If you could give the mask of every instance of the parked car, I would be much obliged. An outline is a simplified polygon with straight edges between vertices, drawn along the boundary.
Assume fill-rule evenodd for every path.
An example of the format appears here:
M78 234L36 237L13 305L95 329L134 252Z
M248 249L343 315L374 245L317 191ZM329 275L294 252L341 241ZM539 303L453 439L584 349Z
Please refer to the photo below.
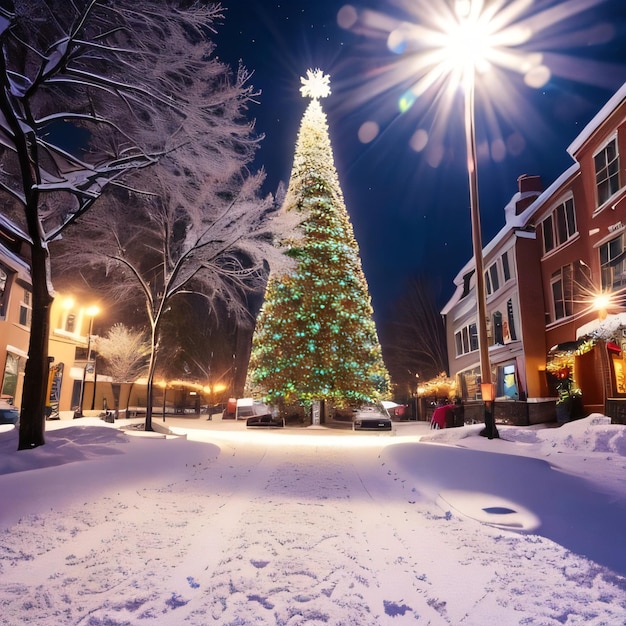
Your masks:
M19 410L15 406L10 404L4 400L0 400L0 424L10 424L17 425L19 418Z
M276 417L269 413L264 413L266 414L257 415L250 417L246 420L246 427L274 427L280 428L284 427L285 423L283 418Z
M237 400L236 399L235 419L246 419L246 427L284 427L284 418L273 417L271 408L259 401L255 401L251 398L242 398Z
M359 408L354 415L353 424L353 430L377 430L388 431L392 430L392 421L383 405L366 405Z

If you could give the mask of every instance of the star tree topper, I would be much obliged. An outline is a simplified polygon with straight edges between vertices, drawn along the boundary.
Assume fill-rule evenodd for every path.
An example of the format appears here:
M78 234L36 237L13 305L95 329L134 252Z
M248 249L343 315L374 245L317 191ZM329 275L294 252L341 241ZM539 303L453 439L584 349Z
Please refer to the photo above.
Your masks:
M313 99L317 99L327 97L331 92L329 85L330 76L323 73L321 69L314 69L316 70L307 69L307 78L301 77L302 86L300 90L303 97L309 97Z

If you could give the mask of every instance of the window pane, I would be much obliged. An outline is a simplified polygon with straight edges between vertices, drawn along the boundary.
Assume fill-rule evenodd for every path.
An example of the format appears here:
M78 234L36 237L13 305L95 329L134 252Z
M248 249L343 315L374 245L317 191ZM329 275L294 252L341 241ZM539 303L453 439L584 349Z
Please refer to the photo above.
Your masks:
M497 269L497 264L493 264L490 268L491 283L492 283L493 292L497 291L499 288L499 279Z
M573 274L571 265L567 265L563 267L563 297L564 301L565 315L569 316L573 314Z
M617 150L616 141L614 138L605 148L606 157L605 157L607 165L616 159L617 155Z
M513 304L512 299L509 299L507 303L507 316L509 327L509 332L511 340L517 340L515 326L515 320L514 315Z
M470 351L474 351L478 350L478 337L477 328L476 324L469 324L470 346Z
M604 151L597 154L594 158L594 164L596 172L597 173L599 172L605 167L606 163L605 157L605 153Z
M502 256L503 275L504 275L505 282L509 280L511 278L510 269L509 265L508 252L504 252Z
M468 329L469 328L465 327L462 332L463 346L463 352L465 353L469 352L469 344Z
M557 227L558 241L559 245L560 245L566 242L568 238L565 211L564 205L559 205L556 210L556 217Z
M542 222L543 234L544 252L548 252L553 249L554 245L553 232L552 219L551 215Z
M563 292L562 281L559 277L559 279L552 281L552 290L554 310L555 319L559 319L564 318L565 314L563 298Z
M616 139L613 139L603 150L594 157L594 164L596 172L596 180L598 203L599 207L604 203L615 193L619 190L619 158Z
M610 196L609 184L607 180L603 180L600 184L599 183L597 188L598 192L598 205L600 206L606 202Z
M609 261L615 258L621 254L623 250L622 239L622 235L608 242Z
M575 215L574 204L573 198L566 201L565 206L567 225L567 231L569 237L573 236L577 231Z
M459 356L463 354L462 344L461 337L461 333L458 331L455 335L456 351L456 355Z
M493 323L494 339L494 343L499 344L504 344L503 336L502 319L502 314L498 311L493 314Z

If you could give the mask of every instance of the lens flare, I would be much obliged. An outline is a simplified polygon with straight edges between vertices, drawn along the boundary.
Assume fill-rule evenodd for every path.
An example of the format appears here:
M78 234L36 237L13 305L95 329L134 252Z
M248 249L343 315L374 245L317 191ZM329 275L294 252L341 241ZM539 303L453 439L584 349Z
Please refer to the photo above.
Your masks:
M403 94L394 98L401 116L413 111L417 116L427 114L433 119L429 134L446 133L459 89L467 89L466 80L471 79L491 133L500 133L496 120L528 119L523 112L525 88L542 89L556 77L609 89L614 87L613 72L608 63L601 67L582 58L557 53L558 49L605 44L615 38L615 28L610 24L594 20L594 10L606 0L568 0L539 3L529 0L393 0L388 13L346 5L339 11L339 25L374 42L384 41L390 56L377 59L375 69L366 74L361 100L373 100L397 89ZM518 137L508 138L501 136L489 139L499 143L489 151L498 161L510 154L514 156L524 150L525 142Z

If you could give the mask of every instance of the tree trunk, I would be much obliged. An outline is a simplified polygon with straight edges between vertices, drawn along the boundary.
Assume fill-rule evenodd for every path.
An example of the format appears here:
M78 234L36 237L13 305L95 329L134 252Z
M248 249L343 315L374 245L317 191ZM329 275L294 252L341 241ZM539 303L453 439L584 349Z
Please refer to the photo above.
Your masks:
M147 397L146 408L145 431L152 431L152 416L153 400L154 378L156 370L157 346L158 321L152 321L151 340L151 349L147 377Z
M49 372L48 349L50 318L50 311L53 299L48 289L48 254L46 248L33 246L31 267L32 285L32 312L28 357L26 365L20 419L18 450L30 449L44 445L46 395Z
M145 425L144 427L145 431L152 431L152 415L153 393L153 375L149 375L147 383L147 393L146 414Z

